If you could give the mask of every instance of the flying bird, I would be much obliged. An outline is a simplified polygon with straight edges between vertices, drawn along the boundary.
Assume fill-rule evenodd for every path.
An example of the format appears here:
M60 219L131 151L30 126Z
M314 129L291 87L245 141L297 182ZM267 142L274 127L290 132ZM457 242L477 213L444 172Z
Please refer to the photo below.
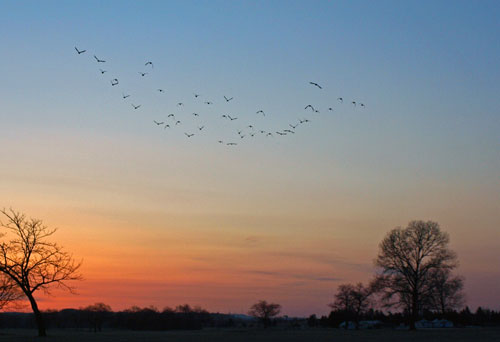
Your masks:
M98 63L103 63L107 61L103 60L102 60L97 57L94 55L94 57Z
M119 83L118 79L114 78L116 79L111 80L111 85L114 86L119 84Z
M318 84L314 82L310 82L308 83L319 88L320 89L322 89L322 87Z
M200 117L199 116L199 114L197 113L192 113L192 115Z
M342 103L343 103L343 98L341 97L340 96L337 100Z
M294 125L290 124L288 125L293 129L297 129L295 128L299 125L298 124Z
M133 104L131 104L134 108L136 110L141 107L141 105L137 105L137 106Z
M218 143L223 144L224 142L222 140L218 140Z
M277 131L276 133L282 136L287 134L285 133L284 133Z
M286 130L282 130L285 132L295 134L295 132L291 130L287 129L284 129Z
M123 93L122 94L123 99L125 99L129 97L131 96L128 94L127 95Z
M154 123L159 126L160 125L164 124L164 122L159 122L155 120L153 120Z
M255 113L257 114L261 113L264 117L265 115L265 114L263 110L260 110Z
M162 89L157 89L157 91L161 93L165 91Z
M101 69L99 69L102 75L103 74L108 71Z
M333 111L333 108L331 107L328 108L329 111Z
M239 118L235 117L234 118L229 115L226 116L232 121L237 119Z
M170 125L168 124L167 123L164 127L164 129L169 128L170 128Z
M186 133L183 133L189 138L195 135L193 134L195 133L190 134Z
M309 104L310 105L308 105L303 109L308 110L306 109L311 108L312 112L313 111L315 110L313 106Z
M253 125L248 125L247 127L251 129L254 129Z
M225 144L231 146L237 145L237 143L230 142L230 143Z
M177 102L177 106L183 106L183 103L179 102L178 104Z
M197 128L201 131L202 129L203 131L204 126L201 126Z
M193 94L195 98L197 98L202 95L198 94L195 93Z
M175 125L181 124L181 121L177 120L175 123Z
M170 114L166 117L171 117L175 118L175 115L174 114Z
M153 63L149 61L145 63L145 66L150 65L151 65L152 68L154 68Z
M205 104L209 105L213 104L213 102L207 101L203 103L205 103Z
M227 102L231 101L233 98L234 97L229 98L228 99L225 95L224 98L226 101Z
M149 73L146 72L137 72L143 77Z
M350 103L354 105L354 107L356 107L356 103L357 102L353 101Z
M366 106L362 103L360 103L361 108L362 107L364 107Z
M78 50L78 49L75 45L75 49L76 51L79 55L87 51L85 50Z

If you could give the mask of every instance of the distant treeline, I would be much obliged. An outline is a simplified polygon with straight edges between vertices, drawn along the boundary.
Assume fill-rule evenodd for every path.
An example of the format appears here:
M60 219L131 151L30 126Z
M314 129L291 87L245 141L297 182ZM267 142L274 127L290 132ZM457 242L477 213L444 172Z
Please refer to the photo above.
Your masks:
M445 319L453 322L455 327L476 326L500 326L500 311L496 311L479 307L474 313L466 306L462 311L450 311L444 314L428 311L422 313L422 318L431 321L435 319ZM393 327L403 324L408 324L408 315L404 313L386 313L376 310L370 310L360 316L360 320L373 321L377 320L382 322L384 326ZM318 318L312 314L308 319L308 326L339 327L342 322L354 320L351 313L338 310L333 310L329 315Z
M258 323L247 316L215 313L211 313L198 307L193 308L188 305L183 305L173 309L167 308L161 311L153 307L142 308L134 307L123 311L113 312L108 305L98 304L86 308L76 309L51 310L43 312L43 317L48 328L57 329L84 329L98 332L104 329L147 330L157 331L168 330L194 330L208 327L223 328L256 326ZM428 320L441 319L446 319L454 323L456 327L471 326L500 326L500 312L479 307L474 313L467 307L460 311L452 311L444 315L427 312L422 317ZM312 315L306 319L291 319L286 316L272 320L272 326L283 326L293 328L298 328L306 326L313 327L336 328L343 322L353 319L349 314L341 311L331 311L330 315L319 317ZM37 328L33 313L14 313L0 313L0 328ZM376 310L370 310L360 318L372 321L377 320L382 322L382 326L389 327L395 327L407 323L408 319L404 313L386 313Z

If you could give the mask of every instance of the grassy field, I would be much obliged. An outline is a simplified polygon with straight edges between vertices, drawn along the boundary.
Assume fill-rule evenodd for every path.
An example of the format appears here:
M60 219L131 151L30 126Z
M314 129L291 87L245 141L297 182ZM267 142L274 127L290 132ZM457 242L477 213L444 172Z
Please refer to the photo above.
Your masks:
M435 342L486 341L500 341L500 328L467 328L463 329L444 329L422 330L414 332L387 329L356 331L347 331L336 329L273 330L227 329L221 330L180 331L162 332L107 331L96 333L80 331L50 330L47 338L37 338L35 330L0 330L0 342L20 342L39 341L62 342L115 342L139 342L143 341L152 342L208 342L215 341L220 342L239 341L280 342L333 341L337 342L352 341L416 341Z

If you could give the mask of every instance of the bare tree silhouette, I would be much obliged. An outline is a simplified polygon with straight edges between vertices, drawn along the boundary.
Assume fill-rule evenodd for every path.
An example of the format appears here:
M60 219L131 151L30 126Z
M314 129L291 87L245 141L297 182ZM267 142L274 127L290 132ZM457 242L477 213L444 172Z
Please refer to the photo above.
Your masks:
M377 280L377 285L383 294L382 298L387 306L397 305L404 308L409 314L410 322L410 329L414 330L416 321L420 313L428 304L428 300L432 294L433 273L453 269L458 265L456 254L448 248L449 238L448 234L441 231L438 223L430 221L411 221L406 228L399 227L390 231L379 245L379 253L375 263L382 271Z
M261 320L265 327L267 328L271 322L271 319L279 314L281 310L281 305L274 303L268 303L264 300L260 300L260 301L254 304L249 310L248 314Z
M361 315L368 310L372 303L370 296L373 294L373 286L365 286L361 283L357 283L356 285L350 284L340 284L335 295L335 301L329 305L332 309L342 311L346 314L347 317L351 316L353 318L356 328L359 329L359 320ZM348 329L348 322L346 322L345 328Z
M42 315L38 307L34 294L37 290L41 289L48 294L50 287L55 286L63 288L72 292L74 290L66 282L72 280L80 280L81 276L77 272L81 264L75 261L72 255L65 251L58 244L46 240L55 233L57 229L49 229L41 220L27 217L23 214L10 209L9 211L2 209L0 213L3 219L0 223L0 227L7 231L0 236L5 239L0 244L0 271L16 285L28 299L35 316L39 336L46 336L46 331Z
M462 307L465 303L465 296L463 290L464 284L464 280L462 276L453 275L449 269L440 269L431 273L431 282L430 289L431 287L430 306L434 311L439 312L443 315L449 312Z

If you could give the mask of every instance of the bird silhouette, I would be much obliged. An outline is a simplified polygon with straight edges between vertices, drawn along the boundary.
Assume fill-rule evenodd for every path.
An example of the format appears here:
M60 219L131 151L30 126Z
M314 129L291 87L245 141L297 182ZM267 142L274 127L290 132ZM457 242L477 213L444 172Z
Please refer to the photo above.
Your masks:
M288 125L293 129L297 129L295 128L299 125L298 124L294 125L290 124Z
M158 92L162 93L165 91L162 89L157 89Z
M229 143L225 144L229 146L233 146L237 145L237 143L231 142Z
M224 142L222 140L218 140L218 143L223 144Z
M199 126L198 128L200 131L203 130L204 126Z
M364 107L366 106L362 103L360 103L361 108L362 107Z
M283 130L283 132L285 132L295 134L295 132L291 130L287 129Z
M164 127L164 129L169 128L170 128L170 125L168 124L167 123Z
M195 135L194 133L190 134L186 133L183 133L189 138Z
M356 103L357 102L353 101L350 103L354 105L354 107L356 107Z
M198 94L195 93L193 94L195 98L197 98L202 95Z
M331 107L328 108L329 111L333 111L333 108Z
M309 84L313 85L319 88L320 89L322 89L322 87L318 84L314 82L309 82Z
M137 106L133 104L131 104L134 108L136 110L141 107L141 105L137 105Z
M286 135L286 133L284 133L277 131L276 133L279 135L284 136L282 135Z
M102 75L103 74L107 72L108 71L101 69L99 69Z
M119 83L118 79L114 78L116 79L111 80L111 85L114 86L118 85Z
M177 103L177 106L183 106L183 104L184 103L181 102Z
M237 119L239 118L235 117L234 118L229 115L226 116L232 121Z
M255 113L258 114L260 113L264 115L262 116L265 116L265 112L262 110L260 110Z
M122 98L125 99L129 97L131 96L128 94L127 95L123 93L122 94Z
M146 72L137 72L143 77L149 73Z
M152 68L154 68L153 63L149 61L145 63L145 66L150 65L151 65Z
M98 63L104 63L107 61L103 60L100 59L94 55L94 57Z
M225 95L224 98L226 101L227 102L231 101L233 98L234 97L229 98L228 99Z
M181 124L181 121L177 120L175 123L175 125Z
M159 126L160 125L164 124L164 122L159 122L155 120L153 120L154 123Z
M308 105L303 109L308 110L306 109L311 108L312 111L316 111L315 110L313 106L309 104L310 105Z
M199 117L199 114L197 113L192 113L193 116L195 116Z
M205 101L207 102L203 102L208 105L210 105L214 103L210 101Z
M166 117L171 117L175 118L175 115L174 114L170 114Z
M75 49L78 54L79 55L86 52L86 50L78 50L78 49L75 45Z
M340 96L337 100L342 103L343 103L343 98L341 97Z

